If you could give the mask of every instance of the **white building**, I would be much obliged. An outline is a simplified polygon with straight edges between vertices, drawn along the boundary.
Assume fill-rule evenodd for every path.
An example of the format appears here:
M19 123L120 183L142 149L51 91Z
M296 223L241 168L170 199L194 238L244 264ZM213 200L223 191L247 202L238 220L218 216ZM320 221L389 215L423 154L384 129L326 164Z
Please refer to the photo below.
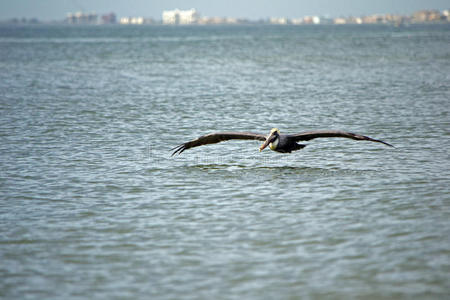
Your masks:
M164 24L179 24L183 25L192 24L196 23L199 19L199 15L196 11L195 9L186 10L182 10L177 9L173 10L163 11L162 16L163 25Z
M283 17L280 18L276 17L271 17L269 20L270 24L283 25L289 24L288 23L288 19Z
M150 18L138 17L123 17L119 19L119 24L124 25L139 25L150 24L154 24L154 20Z

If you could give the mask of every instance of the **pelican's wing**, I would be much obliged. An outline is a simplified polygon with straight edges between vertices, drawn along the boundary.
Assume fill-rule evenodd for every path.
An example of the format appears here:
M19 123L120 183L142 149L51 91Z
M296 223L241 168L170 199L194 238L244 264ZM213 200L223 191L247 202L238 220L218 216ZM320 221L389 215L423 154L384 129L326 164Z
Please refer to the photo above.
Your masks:
M369 137L348 132L341 131L335 130L320 130L316 131L311 131L288 135L288 136L296 141L306 141L318 138L336 137L347 138L355 140L363 140L381 143L391 147L393 146L383 141L375 139Z
M173 157L176 153L181 154L184 150L195 147L210 144L218 143L224 141L235 139L242 140L256 140L265 141L266 137L265 135L247 132L219 132L217 133L213 133L205 135L191 141L182 144L170 150L176 150L172 154Z

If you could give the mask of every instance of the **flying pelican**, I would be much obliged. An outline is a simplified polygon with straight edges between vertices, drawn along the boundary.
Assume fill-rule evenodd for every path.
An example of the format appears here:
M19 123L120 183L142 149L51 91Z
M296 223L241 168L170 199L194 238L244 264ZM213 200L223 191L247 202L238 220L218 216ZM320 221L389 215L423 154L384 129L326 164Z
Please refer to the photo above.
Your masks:
M371 138L370 137L342 131L334 130L324 130L310 131L294 134L281 134L277 128L273 128L267 136L260 134L248 132L223 132L213 133L201 136L198 138L182 144L172 149L172 156L176 154L180 154L187 149L204 145L212 144L234 139L241 140L258 140L264 142L259 149L261 151L269 145L271 150L282 153L290 153L304 148L307 145L296 143L299 141L308 141L317 138L336 137L347 138L355 140L363 140L381 143L391 147L393 146L383 141Z

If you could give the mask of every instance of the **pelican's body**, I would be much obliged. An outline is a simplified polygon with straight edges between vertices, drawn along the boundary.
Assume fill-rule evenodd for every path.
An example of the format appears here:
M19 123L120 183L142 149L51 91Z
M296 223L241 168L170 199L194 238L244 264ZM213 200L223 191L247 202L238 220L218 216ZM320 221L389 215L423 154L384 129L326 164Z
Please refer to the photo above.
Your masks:
M180 154L187 149L199 146L216 143L233 139L250 140L257 140L264 141L260 148L260 152L268 146L272 150L281 153L289 153L303 148L307 145L296 143L299 141L306 141L317 138L334 137L348 138L355 140L365 140L384 144L393 148L393 146L383 141L374 139L369 137L348 132L333 130L326 130L312 131L295 134L281 134L277 128L273 128L267 136L260 134L245 132L223 132L208 134L191 141L182 144L172 149L175 150L172 155L172 156L177 153Z
M291 138L287 135L283 135L278 132L280 131L274 131L278 129L273 129L270 134L274 136L274 138L269 140L269 148L273 151L275 151L281 153L290 153L293 151L299 150L305 147L307 145L299 144L292 138ZM261 151L268 145L262 146L261 145L260 151Z

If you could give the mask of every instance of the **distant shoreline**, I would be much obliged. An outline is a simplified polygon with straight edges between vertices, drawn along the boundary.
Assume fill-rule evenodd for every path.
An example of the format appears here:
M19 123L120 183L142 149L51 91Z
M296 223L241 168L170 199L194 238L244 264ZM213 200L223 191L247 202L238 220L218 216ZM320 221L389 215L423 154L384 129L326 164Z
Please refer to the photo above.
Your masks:
M130 24L128 25L120 24L70 24L59 22L51 22L29 23L21 23L1 22L0 20L0 26L32 27L55 26L79 28L83 27L102 28L110 27L111 28L118 27L116 28L139 27L154 27L177 28L226 27L261 27L294 27L351 27L349 26L358 27L373 27L371 26L402 27L427 26L441 26L450 25L450 22L404 23L399 24L391 23L358 24L351 23L343 24L324 23L318 24L305 24L301 25L289 24L283 25L267 23L258 23L254 22L252 23L230 24L200 24L178 25L156 24Z
M202 16L194 9L186 11L175 10L163 12L163 18L160 20L138 16L139 17L124 17L118 18L115 13L104 14L100 16L94 13L85 13L81 12L69 13L65 19L49 21L42 21L37 18L20 18L18 17L5 20L0 20L0 24L57 25L62 25L64 24L72 26L89 25L118 25L129 26L137 25L191 26L220 25L273 25L286 26L291 25L295 26L312 25L382 25L380 24L393 25L432 24L450 24L450 10L445 10L441 11L437 10L423 10L417 11L410 15L388 14L376 14L364 16L350 16L333 18L321 16L305 16L297 18L275 17L271 17L252 20L244 18L224 17L210 17Z

